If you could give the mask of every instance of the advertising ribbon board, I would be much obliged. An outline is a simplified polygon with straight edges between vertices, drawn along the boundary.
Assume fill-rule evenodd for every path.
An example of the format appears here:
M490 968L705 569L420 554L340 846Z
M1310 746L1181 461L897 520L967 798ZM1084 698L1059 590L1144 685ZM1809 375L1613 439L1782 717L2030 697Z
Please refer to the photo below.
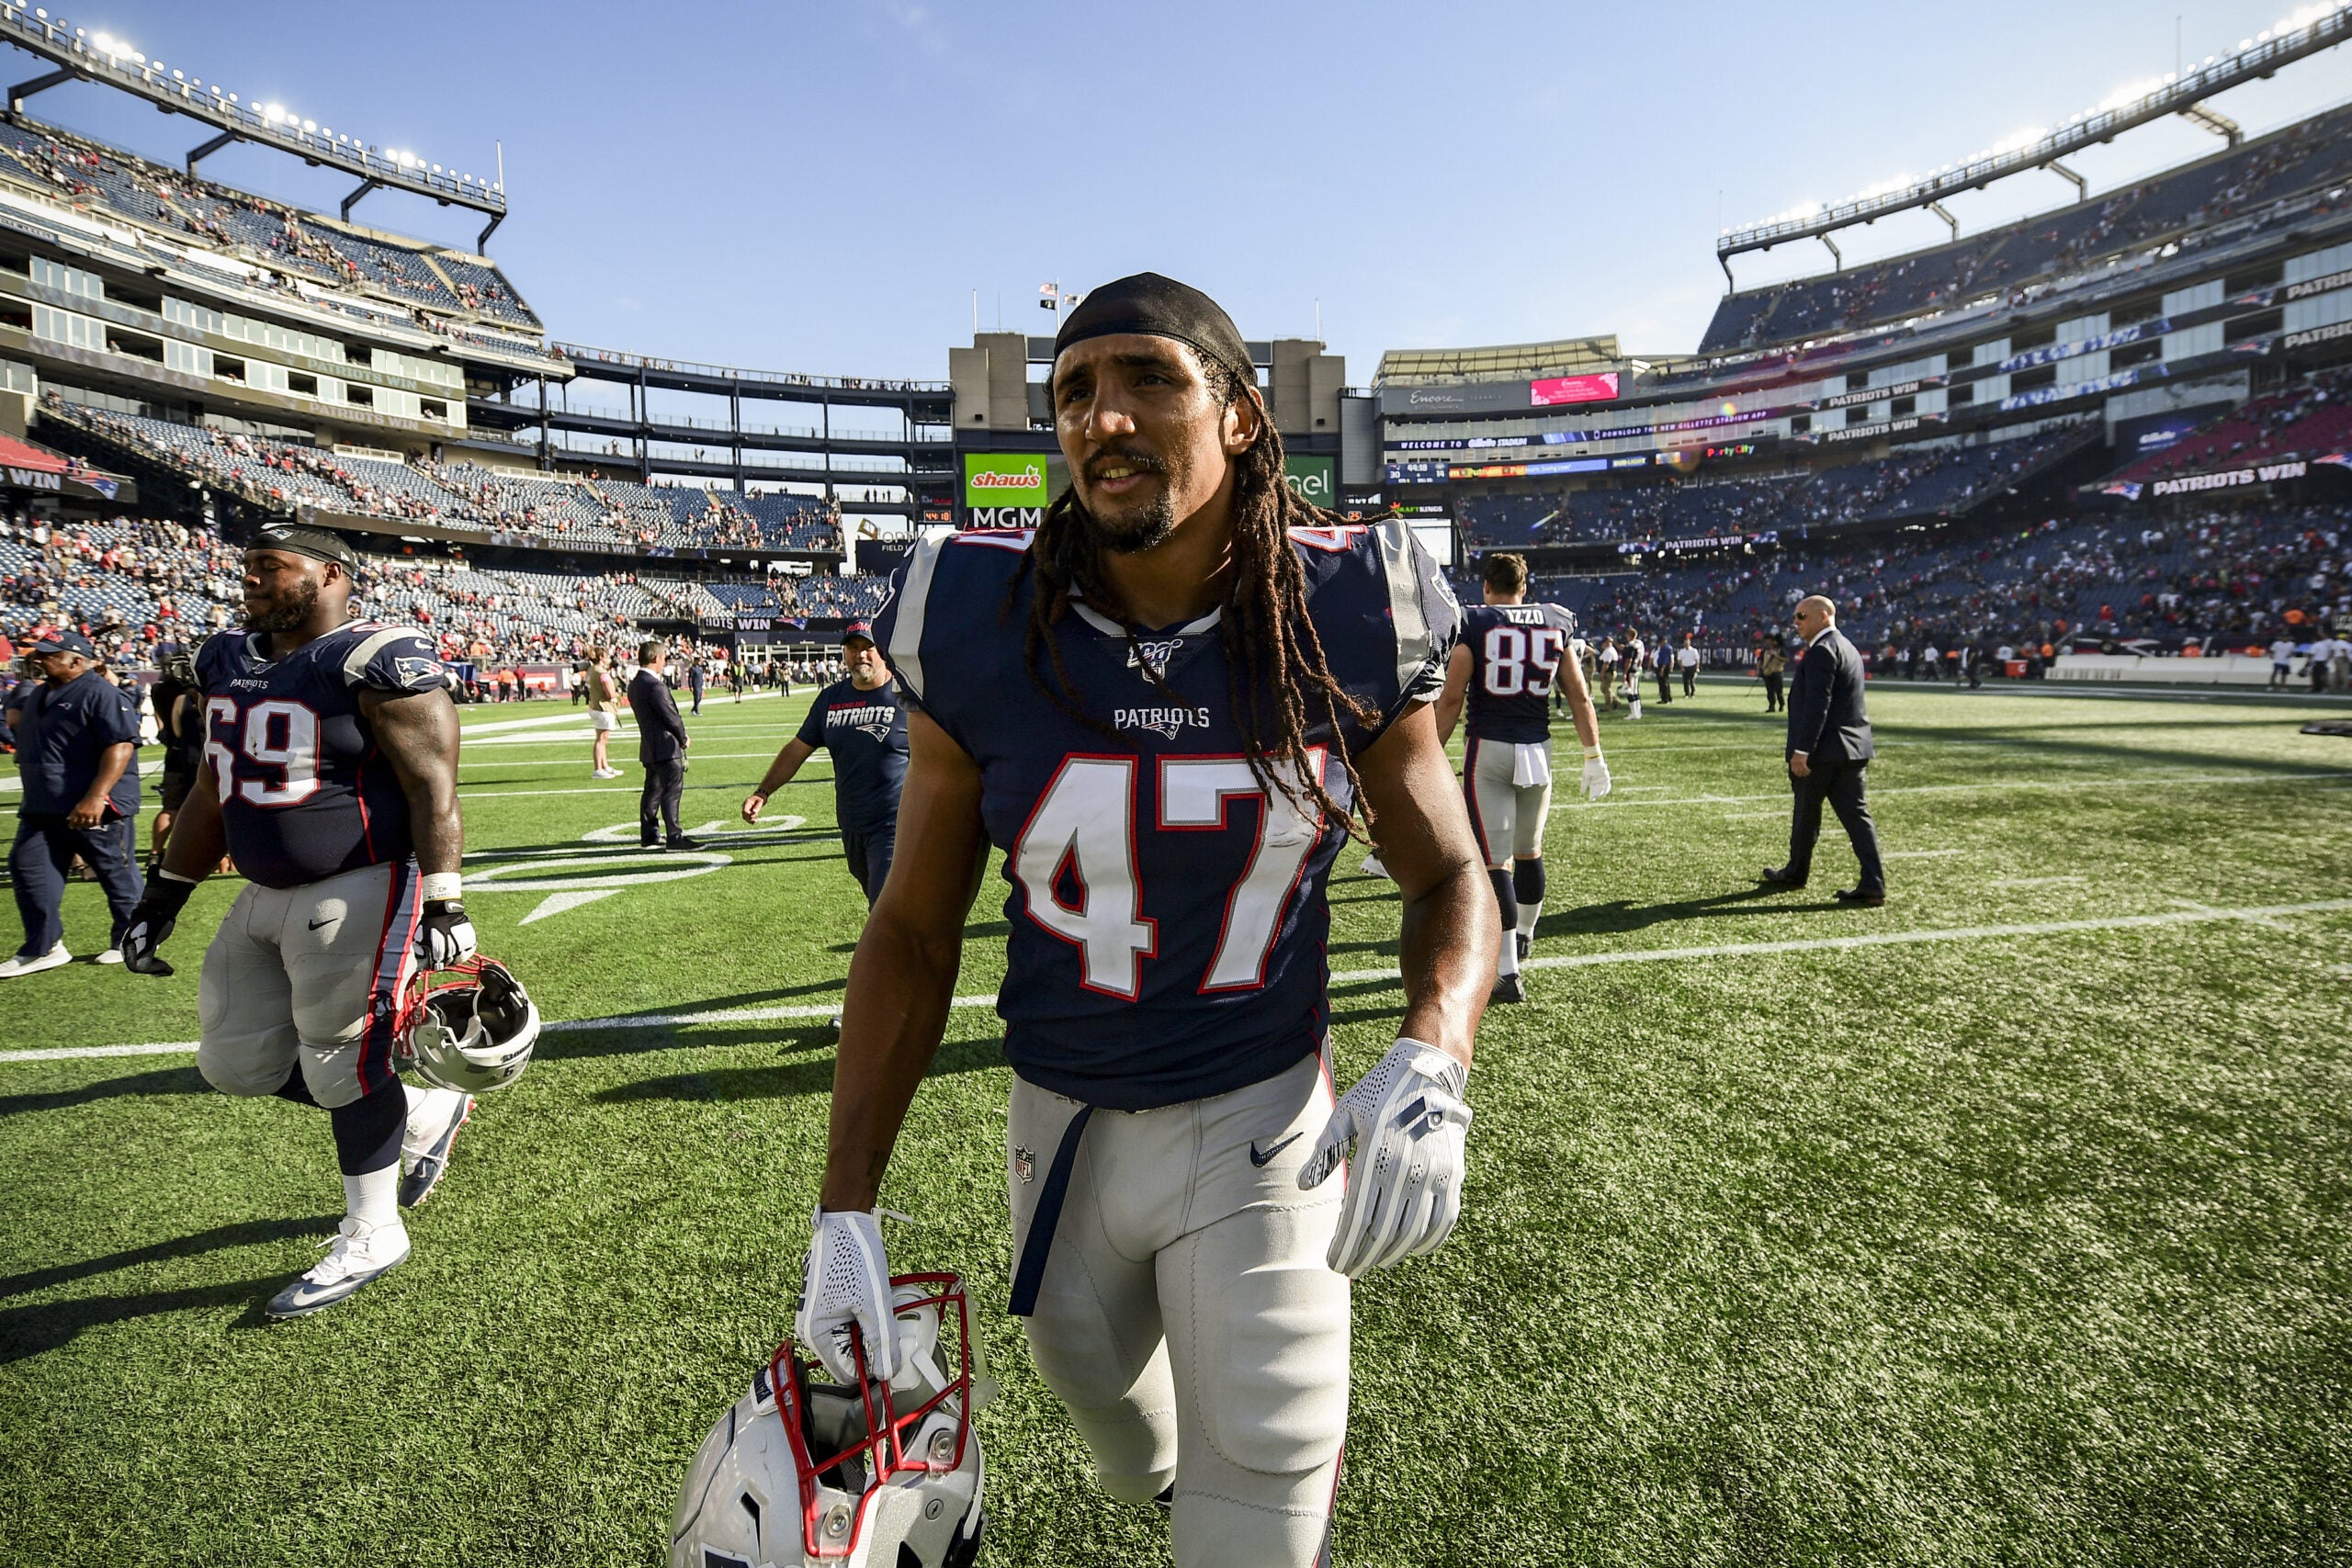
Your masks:
M1332 509L1338 504L1334 458L1319 456L1295 456L1285 454L1285 481L1301 499L1320 508Z
M1000 454L967 453L963 456L965 529L1017 529L1040 525L1050 497L1048 457L1045 453Z

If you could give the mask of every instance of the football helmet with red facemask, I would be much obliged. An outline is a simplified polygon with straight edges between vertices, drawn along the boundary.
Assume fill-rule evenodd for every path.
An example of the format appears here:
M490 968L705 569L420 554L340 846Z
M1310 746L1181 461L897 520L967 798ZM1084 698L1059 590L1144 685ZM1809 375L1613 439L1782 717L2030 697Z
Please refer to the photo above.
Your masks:
M420 970L413 978L396 1032L401 1061L432 1085L469 1094L482 1094L512 1085L526 1070L541 1028L537 1010L511 972L496 961L476 955L438 972Z
M993 1393L959 1275L897 1275L890 1280L901 1346L898 1375L887 1382L868 1376L862 1337L852 1333L857 1386L833 1386L787 1337L741 1399L716 1422L694 1458L673 1519L668 1562L676 1568L967 1568L977 1558L982 1524L982 1460L971 1413Z

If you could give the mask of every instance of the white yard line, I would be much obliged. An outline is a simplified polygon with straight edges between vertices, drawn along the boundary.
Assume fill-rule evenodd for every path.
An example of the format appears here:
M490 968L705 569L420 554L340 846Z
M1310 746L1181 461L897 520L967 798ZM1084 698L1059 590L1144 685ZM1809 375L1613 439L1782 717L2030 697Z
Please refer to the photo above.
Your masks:
M1883 852L1882 859L1903 858L1937 858L1961 855L1970 852L1962 848L1937 849L1887 852Z
M2280 917L2352 910L2352 897L2292 904L2233 908L2196 907L2161 913L2002 925L1931 929L1773 942L1604 952L1532 958L1521 969L1563 969L1611 964L1771 954L1942 942L1982 941L2243 920L2265 923ZM766 1008L729 1009L673 1014L618 1015L545 1023L548 1032L590 1032L826 1018L839 1012L839 1001ZM195 1042L0 1052L0 1063L167 1054L194 1051ZM1397 980L1396 968L1334 972L1332 984ZM992 993L953 997L955 1008L992 1007L997 999Z
M2316 780L2352 779L2352 772L2337 771L2266 774L2220 774L2198 775L2139 774L2099 780L2008 781L1996 784L1873 786L1868 791L1872 799L1890 795L2085 790L2136 787L2166 788L2175 786L2289 783ZM1752 804L1789 799L1787 791L1765 795L1725 796L1710 794L1637 802L1577 801L1555 808L1575 810L1683 807L1698 805Z

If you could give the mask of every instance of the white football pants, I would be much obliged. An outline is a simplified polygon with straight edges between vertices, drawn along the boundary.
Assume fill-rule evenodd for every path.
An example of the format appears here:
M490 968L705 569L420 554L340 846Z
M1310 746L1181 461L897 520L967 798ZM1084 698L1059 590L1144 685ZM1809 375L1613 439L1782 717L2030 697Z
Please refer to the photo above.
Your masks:
M1333 1109L1333 1097L1320 1056L1310 1055L1277 1077L1223 1095L1138 1113L1097 1110L1082 1134L1027 1337L1037 1368L1091 1448L1103 1489L1122 1500L1146 1504L1173 1482L1172 1542L1177 1568L1309 1568L1325 1543L1346 1426L1350 1364L1350 1281L1326 1265L1342 1199L1344 1175L1301 1192L1295 1178ZM1020 1257L1053 1155L1079 1103L1014 1078L1008 1147L1015 1258Z

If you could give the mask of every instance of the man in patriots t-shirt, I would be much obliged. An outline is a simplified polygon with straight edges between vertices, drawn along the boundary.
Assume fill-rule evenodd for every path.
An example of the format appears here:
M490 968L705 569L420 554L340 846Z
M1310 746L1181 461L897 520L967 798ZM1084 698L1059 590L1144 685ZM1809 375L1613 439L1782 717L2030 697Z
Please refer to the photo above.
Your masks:
M741 808L742 819L755 826L773 795L794 777L803 763L820 748L829 753L833 766L836 819L848 865L872 906L888 877L894 852L897 818L909 752L906 714L889 668L875 642L870 623L852 620L842 636L844 679L820 691L794 739L786 743Z

